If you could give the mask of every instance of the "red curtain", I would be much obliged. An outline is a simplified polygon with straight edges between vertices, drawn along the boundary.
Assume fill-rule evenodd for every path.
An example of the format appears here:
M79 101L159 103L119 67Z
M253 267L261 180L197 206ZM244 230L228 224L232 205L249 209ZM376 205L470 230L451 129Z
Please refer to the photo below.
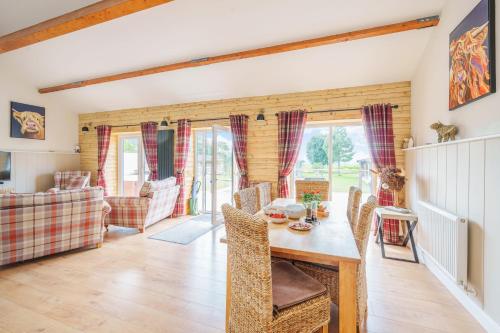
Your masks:
M232 134L233 142L233 148L238 168L240 173L240 177L238 187L240 190L248 187L249 185L248 173L247 156L247 146L248 124L248 116L244 115L230 115L230 122Z
M362 108L362 118L372 161L378 173L384 168L392 168L396 167L392 113L392 108L390 104L379 104L375 105L369 105ZM384 240L395 243L399 242L399 221L395 220L384 220ZM384 206L390 206L394 205L393 191L384 189L379 186L377 196L379 205Z
M174 164L174 168L176 173L176 183L180 186L180 190L179 195L176 202L173 214L174 217L179 216L185 214L185 209L184 176L184 171L189 151L191 131L191 122L186 119L182 119L177 122L178 126L177 131L176 148L176 152Z
M150 172L148 180L154 181L158 179L158 150L157 152L158 141L157 137L158 131L158 124L155 122L142 122L141 125L141 130L146 160L150 170Z
M304 110L295 110L297 111L283 112L278 113L278 147L279 167L278 190L279 197L285 198L289 197L289 187L287 178L292 171L298 156L302 140L307 117L307 112Z
M102 186L104 189L104 195L106 196L108 195L104 171L105 166L110 142L110 136L112 127L108 125L100 125L96 127L97 133L98 155L98 161L97 182L97 186Z

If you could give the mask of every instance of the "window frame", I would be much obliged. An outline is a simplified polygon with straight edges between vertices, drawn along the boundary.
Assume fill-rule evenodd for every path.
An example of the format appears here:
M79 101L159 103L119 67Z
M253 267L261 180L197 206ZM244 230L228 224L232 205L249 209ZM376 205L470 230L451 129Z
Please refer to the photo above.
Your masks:
M327 139L328 145L328 170L329 192L332 196L333 176L333 158L332 154L333 142L333 131L334 127L362 126L363 126L361 119L357 120L351 120L345 120L322 122L314 122L306 124L305 129L314 128L328 128L328 135ZM297 162L288 178L290 186L290 192L292 197L295 198L296 196L296 191L295 184L296 178Z

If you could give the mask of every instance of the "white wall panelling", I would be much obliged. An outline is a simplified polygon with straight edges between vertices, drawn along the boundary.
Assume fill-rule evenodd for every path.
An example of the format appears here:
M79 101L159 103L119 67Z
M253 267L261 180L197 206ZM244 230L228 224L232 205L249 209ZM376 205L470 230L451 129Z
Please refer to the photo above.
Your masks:
M80 166L80 155L78 154L59 152L28 152L14 151L12 154L12 169L11 182L5 182L2 186L8 188L12 188L19 193L29 193L41 191L45 191L54 185L53 176L55 171L70 170L79 170Z
M500 325L500 262L497 257L500 252L500 190L500 135L486 137L456 141L451 143L423 146L406 150L406 161L408 182L407 201L415 211L419 211L418 201L426 202L450 213L469 220L468 243L463 245L468 247L468 286L469 292L466 297L482 308L485 314ZM418 238L424 240L431 236L423 223L418 228Z

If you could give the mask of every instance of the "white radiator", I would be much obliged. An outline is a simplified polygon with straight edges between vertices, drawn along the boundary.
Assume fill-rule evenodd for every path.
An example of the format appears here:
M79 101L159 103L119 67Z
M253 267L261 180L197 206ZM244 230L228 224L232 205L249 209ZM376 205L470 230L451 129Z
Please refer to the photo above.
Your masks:
M424 252L426 261L430 259L437 265L454 281L465 288L467 287L467 274L468 230L468 220L441 209L429 203L419 200L418 205L419 220L418 241L420 247Z

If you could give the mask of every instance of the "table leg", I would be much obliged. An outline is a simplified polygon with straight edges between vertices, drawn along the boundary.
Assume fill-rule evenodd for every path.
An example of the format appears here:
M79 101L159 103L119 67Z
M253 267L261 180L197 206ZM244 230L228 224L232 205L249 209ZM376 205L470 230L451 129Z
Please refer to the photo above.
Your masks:
M229 332L229 326L230 312L231 292L231 274L230 267L229 256L227 256L227 263L226 284L226 317L225 328L225 332Z
M416 226L417 222L415 221L411 224L409 224L409 221L404 221L406 222L408 231L406 235L402 244L402 246L406 247L408 242L410 238L410 232L411 234L414 230Z
M383 234L384 236L383 227L383 219L379 217L378 230L379 242L381 249L382 257L385 258L386 258L385 252Z
M339 266L339 333L355 333L356 331L357 305L356 307L357 289L357 268L358 264L354 262L340 261Z
M413 235L413 229L414 229L417 222L414 222L412 227L411 225L410 227L410 222L408 221L406 221L409 235L410 240L414 257L415 261L415 263L419 263L418 255Z

